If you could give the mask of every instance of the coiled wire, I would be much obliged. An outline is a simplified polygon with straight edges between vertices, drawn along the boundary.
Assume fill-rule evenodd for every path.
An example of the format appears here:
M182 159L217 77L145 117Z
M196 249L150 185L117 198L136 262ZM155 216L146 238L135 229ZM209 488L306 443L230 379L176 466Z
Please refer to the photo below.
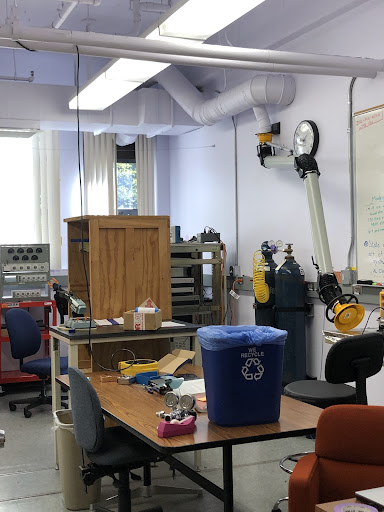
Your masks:
M265 258L261 250L256 250L253 255L253 286L256 300L261 303L266 303L269 299L269 286L265 282Z

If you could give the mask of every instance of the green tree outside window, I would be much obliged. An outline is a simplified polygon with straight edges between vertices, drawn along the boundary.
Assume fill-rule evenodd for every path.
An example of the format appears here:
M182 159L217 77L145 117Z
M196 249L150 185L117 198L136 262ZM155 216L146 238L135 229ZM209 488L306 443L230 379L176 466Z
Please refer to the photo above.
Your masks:
M137 209L137 176L136 163L117 163L117 199L118 209Z

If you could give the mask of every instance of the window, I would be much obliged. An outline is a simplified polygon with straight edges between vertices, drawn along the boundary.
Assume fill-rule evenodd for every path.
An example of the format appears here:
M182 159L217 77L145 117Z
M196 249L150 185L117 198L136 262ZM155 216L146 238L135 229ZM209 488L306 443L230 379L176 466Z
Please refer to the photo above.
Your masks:
M1 157L0 176L1 197L0 204L0 212L2 220L0 231L0 244L39 243L38 235L40 231L40 195L37 190L33 168L32 138L0 137L0 153Z
M117 146L116 182L117 188L117 209L118 215L138 215L137 194L137 177L135 153L135 144L131 144L123 147Z

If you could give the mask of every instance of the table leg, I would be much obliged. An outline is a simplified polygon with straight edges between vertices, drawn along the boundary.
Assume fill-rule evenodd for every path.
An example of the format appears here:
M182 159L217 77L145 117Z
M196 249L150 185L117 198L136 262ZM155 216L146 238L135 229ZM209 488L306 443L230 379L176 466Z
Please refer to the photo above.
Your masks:
M52 397L52 411L55 411L61 409L61 387L56 381L56 377L60 375L60 341L52 336L51 339L51 375Z
M233 467L232 450L232 446L223 446L223 476L224 498L224 512L233 512Z
M78 346L76 345L69 345L68 348L68 367L73 367L78 368ZM70 408L71 406L71 401L70 390L68 393L68 404Z
M50 355L51 359L51 371L52 405L52 411L56 411L61 409L61 386L56 382L56 378L60 373L60 341L52 336L51 337ZM57 435L55 430L54 446L55 454L55 464L57 470L58 468L58 462L57 439Z
M201 450L196 450L198 451L194 451L194 465L195 471L199 472L201 471L202 461L202 454Z
M78 368L78 361L79 363L78 356L78 346L76 345L68 345L68 366Z

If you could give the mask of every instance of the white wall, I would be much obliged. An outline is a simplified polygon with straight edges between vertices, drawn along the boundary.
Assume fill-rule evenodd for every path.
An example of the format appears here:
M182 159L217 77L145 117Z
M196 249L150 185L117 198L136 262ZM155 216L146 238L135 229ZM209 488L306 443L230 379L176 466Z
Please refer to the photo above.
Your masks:
M78 168L77 132L59 132L60 156L60 206L61 226L62 248L61 252L62 264L63 269L68 269L68 252L67 229L67 223L62 219L73 217L80 216L81 212L80 207L80 188ZM80 145L82 151L82 141Z
M169 157L169 137L165 136L158 136L156 139L155 168L155 209L156 215L169 215L170 209L170 180Z
M264 239L278 239L294 243L294 255L305 270L307 280L312 281L317 278L311 262L313 248L304 185L295 172L280 169L268 170L261 167L256 154L257 138L257 126L252 112L248 111L238 116L239 262L242 274L251 275L252 255ZM347 118L349 78L310 76L296 76L297 92L293 104L285 108L268 107L272 122L281 121L281 134L275 141L291 146L294 130L302 119L311 119L317 123L320 133L320 145L316 157L321 174L320 183L334 270L340 270L346 266L350 240ZM234 219L234 129L232 120L228 119L213 127L205 127L195 132L170 139L171 213L171 224L181 224L182 234L192 236L209 224L222 234L222 238L228 248L228 263L234 263L235 224ZM375 0L291 42L281 49L311 53L321 53L382 58L384 3ZM308 321L308 372L314 376L322 376L321 367L328 348L322 345L322 328L333 327L324 318L324 307L319 303L315 304L315 318ZM384 103L384 78L381 73L376 79L357 79L354 90L354 111ZM239 323L254 323L253 294L244 292L237 304L238 308L237 318ZM384 404L384 396L381 391L384 383L384 371L368 383L370 402ZM244 81L250 73L227 72L227 88ZM244 29L250 38L236 41L239 46L253 46L251 32ZM216 89L223 88L223 74L217 78ZM370 324L375 325L375 312Z

